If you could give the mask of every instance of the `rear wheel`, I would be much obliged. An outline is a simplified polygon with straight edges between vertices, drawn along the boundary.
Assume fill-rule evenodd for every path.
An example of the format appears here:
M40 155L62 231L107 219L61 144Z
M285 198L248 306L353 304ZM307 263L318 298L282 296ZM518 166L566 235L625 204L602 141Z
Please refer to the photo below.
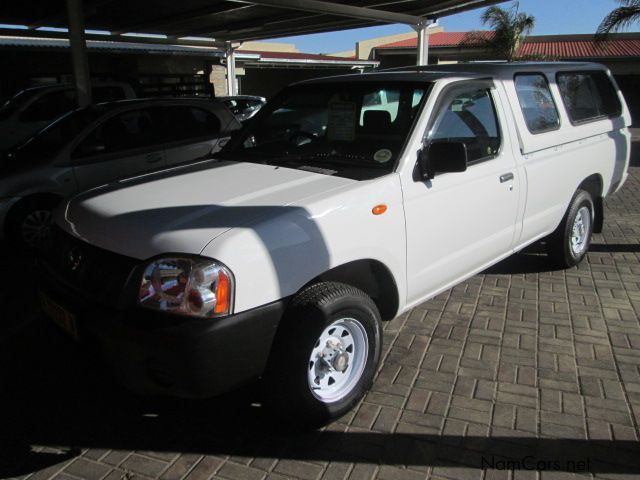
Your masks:
M283 418L293 424L304 427L319 427L345 414L362 398L370 386L379 362L381 350L381 334L380 317L376 305L364 292L345 284L326 282L310 286L293 299L278 331L262 384L267 403Z
M594 222L594 204L591 195L586 191L578 190L572 200L563 220L558 228L547 240L548 253L555 263L564 268L572 267L580 263L587 253L590 245Z

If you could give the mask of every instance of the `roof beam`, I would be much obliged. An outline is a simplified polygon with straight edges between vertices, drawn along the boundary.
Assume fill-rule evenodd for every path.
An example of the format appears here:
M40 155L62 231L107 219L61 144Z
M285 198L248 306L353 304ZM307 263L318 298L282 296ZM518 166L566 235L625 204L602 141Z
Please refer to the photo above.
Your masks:
M141 44L157 44L187 46L199 47L226 48L226 42L218 40L209 41L183 40L179 38L161 38L139 37L116 35L106 35L85 33L86 40L106 42L134 43ZM0 36L8 36L24 38L58 39L69 40L69 32L56 32L36 30L13 29L0 27Z
M422 17L387 11L317 0L229 0L237 3L241 3L266 6L277 8L311 12L330 15L334 15L379 22L388 23L398 23L414 26L422 24L424 20Z

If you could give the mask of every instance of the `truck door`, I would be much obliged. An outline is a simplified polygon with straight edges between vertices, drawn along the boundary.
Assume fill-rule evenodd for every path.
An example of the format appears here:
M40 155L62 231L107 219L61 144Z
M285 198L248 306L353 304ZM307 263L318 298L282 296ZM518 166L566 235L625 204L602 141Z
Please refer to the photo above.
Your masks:
M412 304L457 282L473 272L478 271L510 251L512 247L518 208L518 174L508 138L504 135L506 122L502 108L496 109L497 96L492 83L488 81L466 81L456 83L441 92L425 134L424 145L434 142L464 142L467 148L468 164L466 172L441 174L430 180L424 180L415 175L403 177L407 238L407 260L408 304Z

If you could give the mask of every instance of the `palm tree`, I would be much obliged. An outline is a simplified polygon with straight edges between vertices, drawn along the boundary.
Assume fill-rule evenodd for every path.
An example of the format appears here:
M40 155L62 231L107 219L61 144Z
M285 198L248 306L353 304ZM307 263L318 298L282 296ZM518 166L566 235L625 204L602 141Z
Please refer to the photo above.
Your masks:
M516 56L519 47L525 36L529 34L533 29L535 25L535 17L523 12L519 12L519 2L515 1L511 8L505 9L498 6L492 6L486 9L481 16L481 20L484 25L488 25L495 32L492 38L486 41L486 45L494 51L499 57L508 61L512 61Z
M622 5L615 9L605 17L599 26L596 33L597 37L601 40L605 39L609 33L616 32L624 29L634 23L640 21L640 0L617 0Z

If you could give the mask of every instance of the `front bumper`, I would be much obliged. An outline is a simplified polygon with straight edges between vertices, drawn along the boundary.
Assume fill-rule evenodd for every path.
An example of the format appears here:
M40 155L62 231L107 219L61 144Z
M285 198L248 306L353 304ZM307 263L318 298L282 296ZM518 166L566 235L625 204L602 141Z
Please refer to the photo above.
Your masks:
M145 310L140 308L109 309L87 300L43 268L40 277L40 289L47 299L64 309L72 319L74 333L81 342L94 346L106 359L126 387L139 394L158 394L189 398L203 398L223 393L259 377L264 370L275 334L285 306L284 300L279 301L220 319L194 319Z

